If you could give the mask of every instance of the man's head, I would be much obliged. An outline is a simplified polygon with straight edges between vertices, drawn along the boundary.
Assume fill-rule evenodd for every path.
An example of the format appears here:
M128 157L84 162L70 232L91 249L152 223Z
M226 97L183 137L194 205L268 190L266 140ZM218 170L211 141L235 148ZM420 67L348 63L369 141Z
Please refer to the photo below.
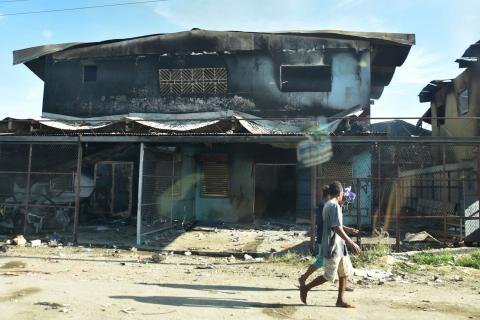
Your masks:
M332 198L336 198L337 199L339 203L341 203L343 199L343 189L342 184L338 181L334 181L330 183L329 188L330 197Z
M322 199L329 199L330 195L329 185L323 185L321 189L322 191Z

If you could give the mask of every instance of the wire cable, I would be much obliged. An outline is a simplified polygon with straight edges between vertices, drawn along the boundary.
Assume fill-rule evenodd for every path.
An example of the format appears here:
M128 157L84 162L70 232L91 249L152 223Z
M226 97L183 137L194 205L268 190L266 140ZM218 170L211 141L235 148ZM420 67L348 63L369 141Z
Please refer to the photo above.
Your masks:
M0 1L0 3L11 3L18 2L22 2L31 1L29 0L4 0Z
M91 6L77 7L46 10L34 11L19 12L11 13L0 14L0 17L11 16L25 15L36 14L46 13L61 12L70 11L83 10L99 8L111 7L131 5L151 3L169 1L167 0L148 0L146 1L141 1L127 2L110 4ZM28 1L26 0L14 0L16 1Z

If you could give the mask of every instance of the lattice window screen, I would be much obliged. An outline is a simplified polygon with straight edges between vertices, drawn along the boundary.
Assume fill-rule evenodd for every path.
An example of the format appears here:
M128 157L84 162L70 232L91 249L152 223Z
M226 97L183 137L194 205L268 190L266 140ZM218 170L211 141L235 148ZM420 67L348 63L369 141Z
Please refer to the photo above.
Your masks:
M200 95L210 95L227 94L227 68L190 68L188 69L159 69L160 87L160 93L164 96L177 96Z
M201 195L209 197L228 197L229 193L229 172L228 163L226 155L219 155L217 156L210 156L204 157L203 162L203 170L201 188Z

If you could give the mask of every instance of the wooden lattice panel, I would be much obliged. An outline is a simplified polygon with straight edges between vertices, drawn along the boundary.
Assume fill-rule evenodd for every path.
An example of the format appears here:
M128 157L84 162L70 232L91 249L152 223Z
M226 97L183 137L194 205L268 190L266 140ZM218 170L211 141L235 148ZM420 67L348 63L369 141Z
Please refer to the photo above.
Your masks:
M178 96L201 95L212 95L227 94L227 72L226 68L190 68L188 69L159 69L160 87L160 93L164 96Z

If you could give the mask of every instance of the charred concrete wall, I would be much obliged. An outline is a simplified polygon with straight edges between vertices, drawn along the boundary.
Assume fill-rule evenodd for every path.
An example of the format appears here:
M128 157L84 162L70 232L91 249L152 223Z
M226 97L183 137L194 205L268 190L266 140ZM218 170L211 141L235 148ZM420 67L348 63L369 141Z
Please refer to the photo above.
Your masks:
M254 206L255 202L255 163L282 164L290 164L295 163L295 149L281 149L268 146L249 146L238 144L231 144L204 146L196 144L179 146L177 151L181 157L181 176L177 183L180 183L180 192L174 195L157 193L155 202L157 203L156 212L157 217L171 217L176 220L189 219L194 219L202 221L253 222L255 218ZM204 155L228 154L228 194L221 196L207 196L202 193L202 176L204 172L201 159ZM294 221L296 217L303 216L303 210L308 212L309 208L301 207L309 203L297 203L301 196L309 197L309 188L299 185L297 193L291 195L291 205L297 208L297 212L290 217ZM291 183L308 184L310 180L302 181L294 179ZM270 202L278 202L283 199L264 199ZM306 189L308 194L299 194ZM147 183L143 186L148 188L151 184Z
M167 55L150 55L118 57L95 59L54 60L50 57L46 60L43 112L83 117L90 117L134 113L161 113L217 111L230 109L257 115L266 115L333 114L356 105L369 106L371 83L370 52L367 48L313 49L284 50L272 52L256 51L240 53L211 53L175 56ZM160 90L159 69L175 69L178 68L226 68L228 76L226 93L213 96L191 96L171 97L162 95ZM331 91L305 92L282 92L281 66L299 66L325 65L331 67ZM85 81L85 66L95 66L95 81Z

